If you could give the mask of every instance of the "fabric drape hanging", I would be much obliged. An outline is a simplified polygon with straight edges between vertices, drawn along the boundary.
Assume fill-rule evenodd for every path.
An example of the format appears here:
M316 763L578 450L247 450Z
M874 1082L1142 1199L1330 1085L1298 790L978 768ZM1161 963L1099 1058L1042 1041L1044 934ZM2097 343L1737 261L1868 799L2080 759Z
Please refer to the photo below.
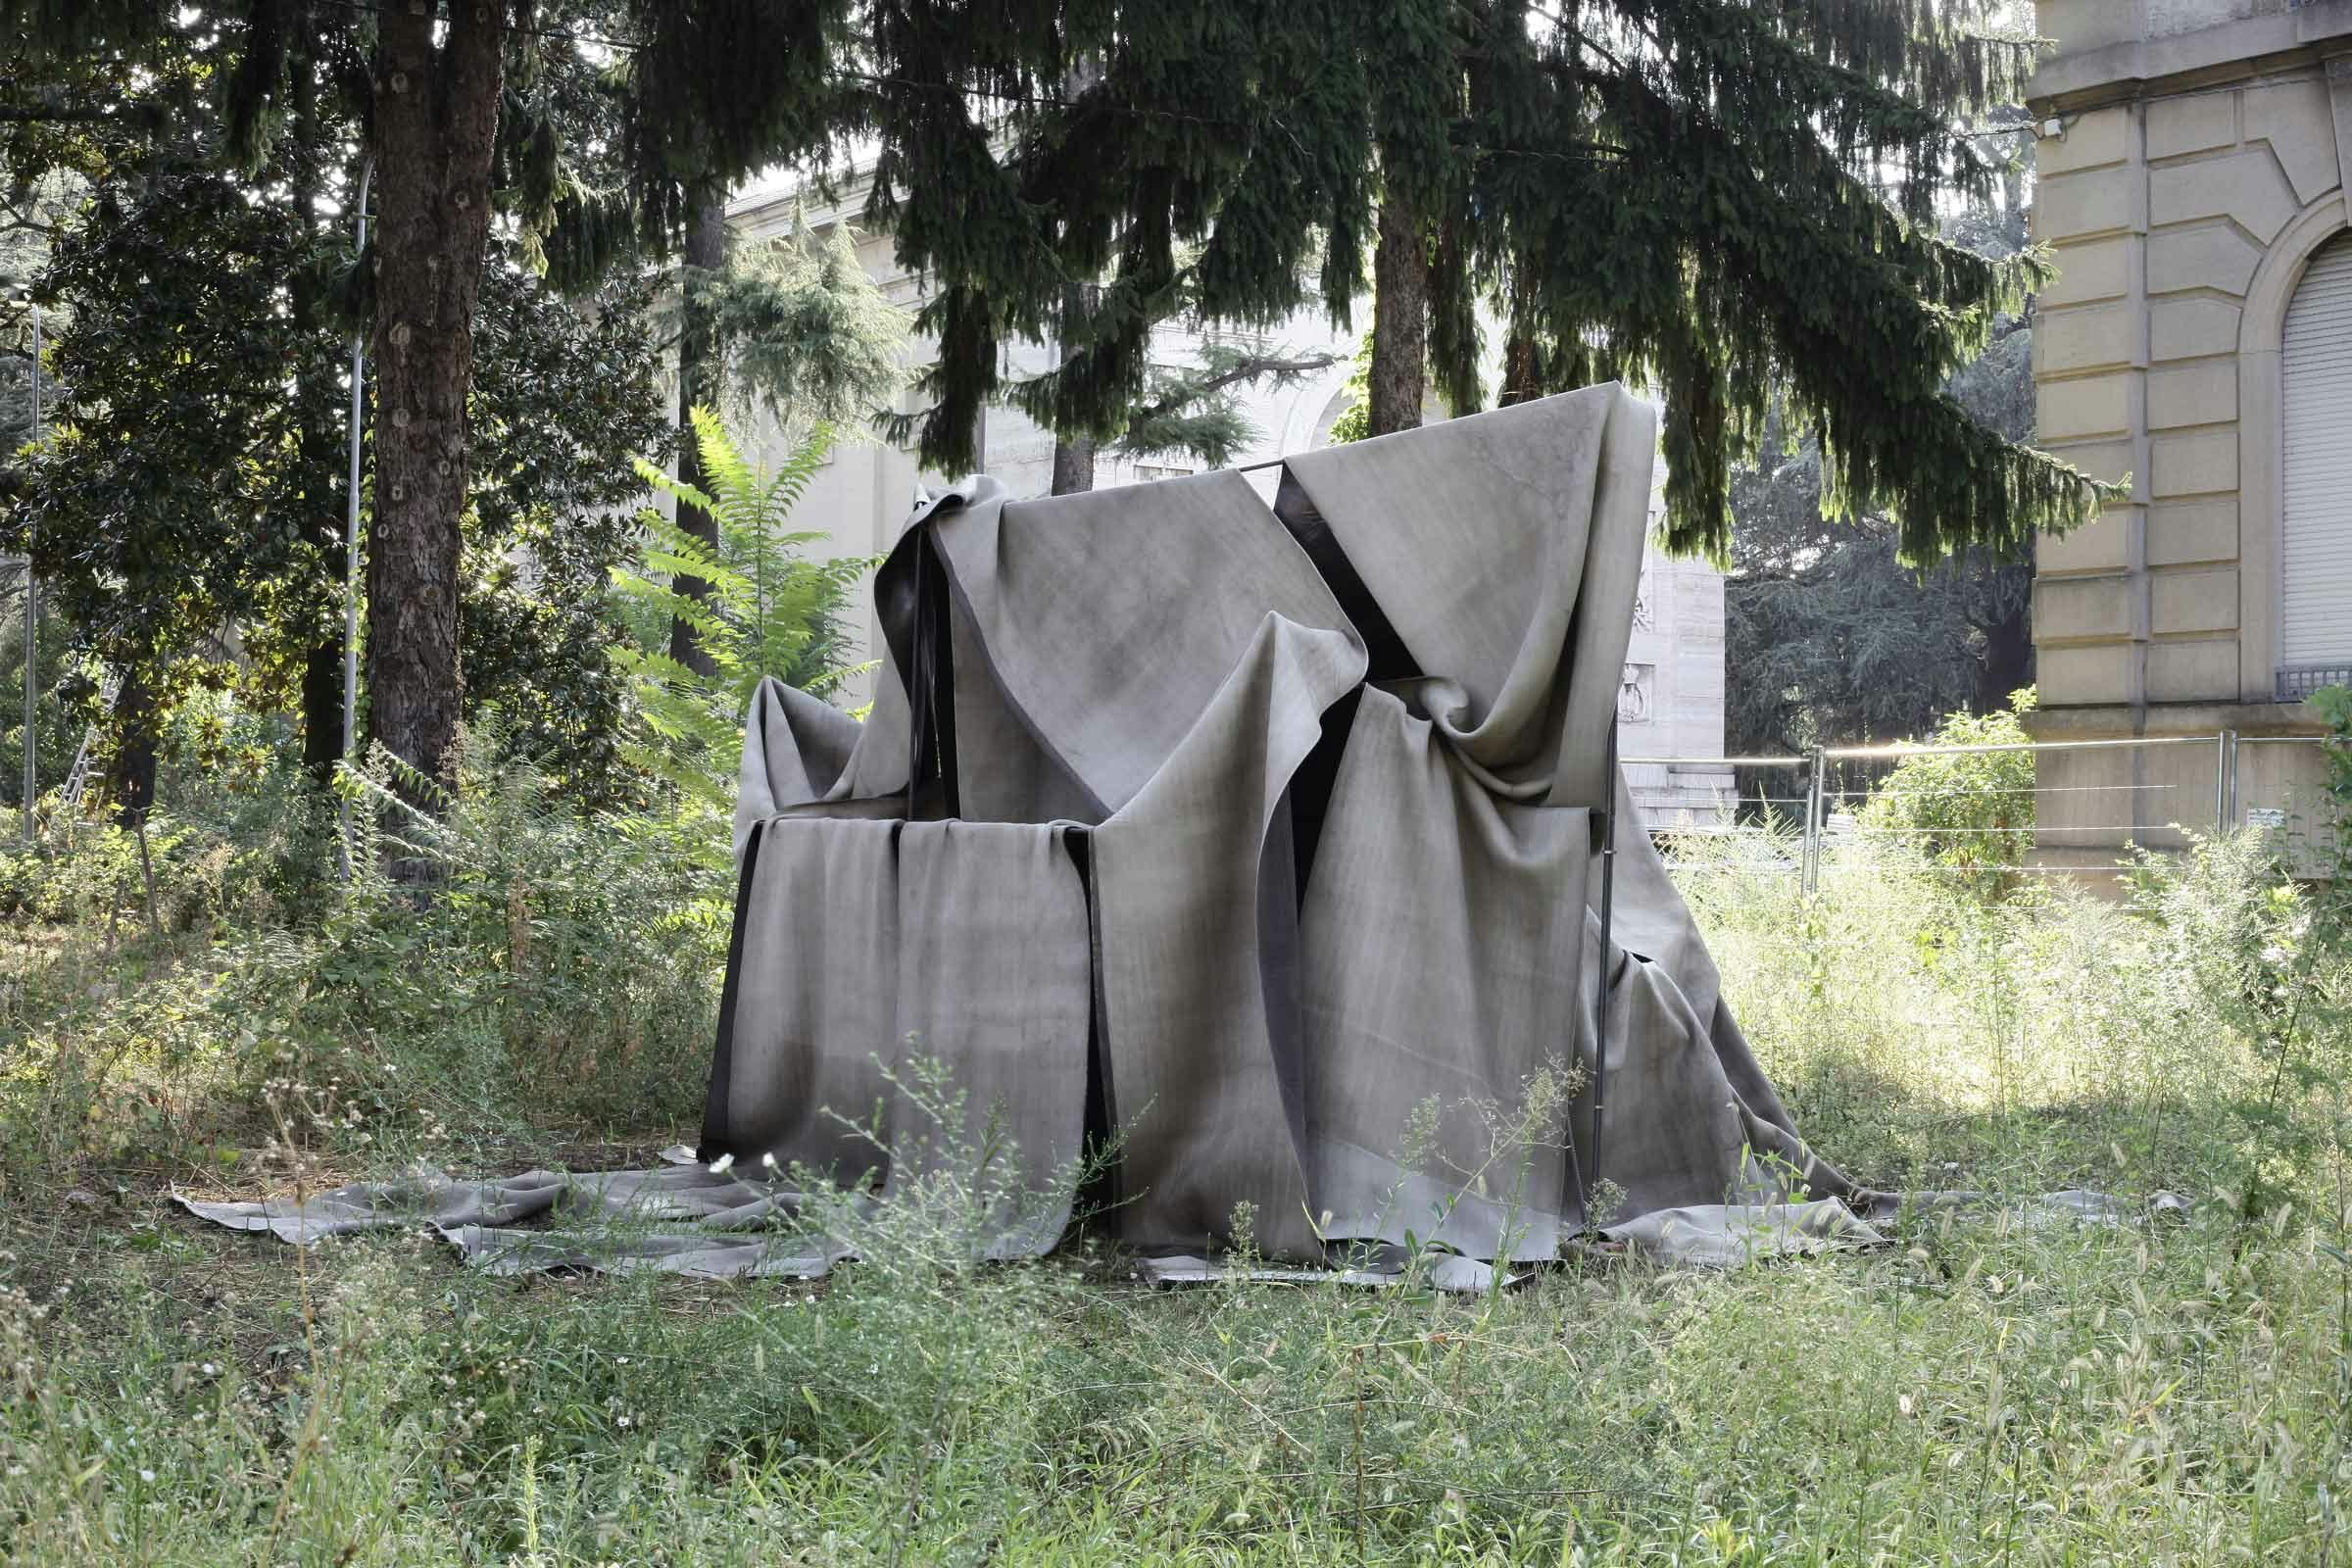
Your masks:
M1477 1257L1548 1257L1587 1215L1571 1130L1588 1126L1598 1008L1609 1008L1606 1169L1623 1216L1809 1194L1876 1202L1809 1154L1729 1013L1709 956L1609 764L1608 742L1642 548L1656 427L1650 409L1611 384L1289 460L1271 507L1234 472L1024 503L984 479L942 496L914 519L878 577L887 649L874 717L863 727L807 694L765 685L749 715L737 837L746 858L736 957L701 1152L857 1175L811 1108L880 1114L879 1143L899 1132L881 1064L917 1052L1004 1107L1038 1171L1076 1159L1091 1096L1122 1133L1109 1226L1140 1250L1199 1252L1228 1240L1240 1207L1255 1245L1278 1255L1323 1257L1335 1244L1432 1239ZM1587 1088L1538 1134L1497 1135L1541 1075L1576 1064ZM1611 789L1619 799L1613 941L1592 917L1598 829Z

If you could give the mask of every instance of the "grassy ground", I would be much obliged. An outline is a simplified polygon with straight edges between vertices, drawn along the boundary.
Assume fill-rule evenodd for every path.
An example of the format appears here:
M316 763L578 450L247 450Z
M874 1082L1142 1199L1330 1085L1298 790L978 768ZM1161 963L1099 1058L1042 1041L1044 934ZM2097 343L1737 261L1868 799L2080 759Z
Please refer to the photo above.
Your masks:
M430 1240L391 1235L301 1250L205 1228L166 1206L166 1184L283 1191L298 1148L313 1182L423 1154L477 1170L571 1152L584 1164L642 1159L691 1124L692 1062L708 1021L693 989L595 956L600 942L708 955L708 923L667 889L625 905L627 880L575 847L487 861L453 912L363 911L319 936L219 910L104 952L91 908L19 926L0 1096L7 1188L0 1196L0 1551L24 1563L1853 1563L2328 1562L2335 1558L2352 1386L2352 1291L2334 1093L2341 957L2314 950L2308 911L2240 845L2144 888L2138 913L2066 897L1980 908L1929 870L1880 860L1833 866L1809 906L1777 871L1707 858L1682 872L1757 1047L1815 1145L1870 1182L2025 1194L2070 1185L2192 1197L2188 1218L2086 1228L2003 1205L1908 1225L1888 1250L1712 1274L1586 1261L1486 1299L1228 1283L1153 1294L1114 1257L1076 1250L1040 1266L973 1270L938 1212L882 1221L862 1262L823 1287L470 1276Z

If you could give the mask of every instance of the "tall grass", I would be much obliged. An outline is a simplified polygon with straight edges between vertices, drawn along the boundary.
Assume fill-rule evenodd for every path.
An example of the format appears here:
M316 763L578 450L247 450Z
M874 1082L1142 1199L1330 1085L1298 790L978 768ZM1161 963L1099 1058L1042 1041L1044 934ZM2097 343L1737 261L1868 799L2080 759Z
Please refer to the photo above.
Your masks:
M353 780L359 875L344 885L332 803L272 774L222 808L151 825L157 886L150 900L127 834L87 828L76 843L0 857L0 911L13 912L0 1017L0 1190L49 1190L74 1181L92 1161L185 1178L272 1143L280 1113L304 1119L322 1152L353 1167L420 1155L449 1163L540 1154L568 1141L674 1128L700 1106L730 913L728 877L680 841L680 822L655 814L584 816L525 764L501 760L478 735L465 741L445 813L436 822L402 806L375 769ZM378 870L386 855L404 855L430 867L433 896L421 900Z
M1991 905L1923 861L1857 847L1802 901L1771 847L1680 846L1678 868L1758 1052L1819 1151L1872 1184L2026 1194L2072 1185L2194 1199L2187 1216L2084 1226L2009 1203L1908 1217L1888 1250L1711 1274L1588 1259L1486 1298L1223 1283L1155 1294L1115 1254L1078 1243L1040 1264L984 1264L972 1243L1005 1201L986 1163L940 1159L913 1202L857 1211L858 1261L822 1286L474 1276L416 1237L375 1237L301 1251L191 1227L103 1136L59 1149L0 1213L0 1550L19 1563L950 1563L2038 1564L2337 1562L2352 1384L2352 1252L2339 1107L2345 956L2255 839L2142 867L2121 903L2033 886ZM578 908L583 945L677 905L592 902L585 882L618 882L631 851L542 819L523 793L478 796L457 908L420 916L392 900L334 936L226 935L79 1014L74 1039L99 1040L159 988L196 987L179 1049L207 1058L220 1115L281 1032L381 1053L335 1093L421 1074L485 1098L491 1115L528 1122L558 1060L597 1090L634 977L604 952L546 961L545 912ZM355 1167L386 1158L372 1113L294 1125L291 1137ZM676 1130L686 1102L653 1094L611 1125ZM385 970L413 970L409 993L359 1000L335 988ZM577 1058L528 1025L551 1016L599 1033ZM517 884L530 912L520 960L508 911Z

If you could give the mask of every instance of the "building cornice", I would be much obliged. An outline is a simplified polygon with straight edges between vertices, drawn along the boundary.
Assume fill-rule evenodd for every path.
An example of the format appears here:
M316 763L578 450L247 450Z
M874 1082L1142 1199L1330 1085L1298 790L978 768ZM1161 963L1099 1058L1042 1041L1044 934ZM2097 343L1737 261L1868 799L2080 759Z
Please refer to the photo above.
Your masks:
M2210 86L2323 61L2335 54L2352 53L2352 0L2313 0L2282 14L2235 20L2167 37L2129 40L2045 60L2028 83L2028 104L2036 115L2079 111L2110 102Z

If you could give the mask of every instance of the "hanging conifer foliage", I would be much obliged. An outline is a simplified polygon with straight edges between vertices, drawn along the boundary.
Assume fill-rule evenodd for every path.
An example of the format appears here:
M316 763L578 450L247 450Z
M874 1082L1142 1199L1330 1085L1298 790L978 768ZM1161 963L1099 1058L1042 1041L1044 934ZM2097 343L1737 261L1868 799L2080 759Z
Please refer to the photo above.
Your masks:
M512 0L445 11L455 51L472 16L492 17L510 43L497 192L545 237L553 270L576 281L632 240L670 242L697 202L753 168L838 150L871 162L874 220L931 287L920 329L938 345L917 428L927 465L965 467L1011 341L1058 343L1052 380L1027 394L1063 438L1113 438L1148 388L1151 327L1183 301L1206 323L1264 326L1312 299L1343 322L1358 308L1381 202L1427 337L1430 375L1460 411L1480 402L1481 312L1504 321L1511 398L1621 375L1665 396L1670 542L1722 557L1729 536L1728 479L1775 412L1821 442L1826 506L1891 515L1905 557L1922 562L1968 545L2020 554L2038 530L2079 520L2095 497L2074 469L1982 428L1942 388L2041 263L1985 260L1937 236L1937 203L1990 182L1996 167L1962 128L1972 115L2019 93L2034 44L1990 32L1999 0L1000 0L984 7L885 0ZM167 7L158 0L0 0L0 25L47 29L86 46L215 15L262 57L302 44L279 0ZM622 133L599 147L552 146L531 122L549 51L604 61L625 107ZM302 9L309 23L395 31L414 21L405 7ZM259 66L229 76L232 94L272 78Z
M2041 274L2033 255L1993 262L1943 240L1933 221L1940 199L1984 190L1999 170L1963 128L1970 116L2020 93L2033 43L1993 34L1994 0L1333 0L1174 7L1037 3L977 12L907 4L873 5L875 68L861 122L879 141L875 203L907 265L935 282L923 324L939 343L919 430L923 459L941 468L967 466L980 409L1000 392L1001 348L1019 337L1063 344L1051 384L1022 394L1064 436L1111 436L1143 391L1154 306L1185 291L1205 320L1262 326L1314 296L1341 321L1358 305L1376 201L1396 204L1421 254L1397 284L1425 291L1430 375L1459 412L1479 406L1480 307L1506 322L1513 398L1618 376L1652 386L1665 398L1669 542L1722 559L1730 538L1729 480L1774 411L1821 440L1827 505L1890 514L1906 560L1928 561L1968 545L2021 555L2037 530L2079 521L2096 497L2075 469L1983 428L1942 387L1983 343L1988 321ZM1098 304L1081 322L1061 308L1072 282L1100 282Z

